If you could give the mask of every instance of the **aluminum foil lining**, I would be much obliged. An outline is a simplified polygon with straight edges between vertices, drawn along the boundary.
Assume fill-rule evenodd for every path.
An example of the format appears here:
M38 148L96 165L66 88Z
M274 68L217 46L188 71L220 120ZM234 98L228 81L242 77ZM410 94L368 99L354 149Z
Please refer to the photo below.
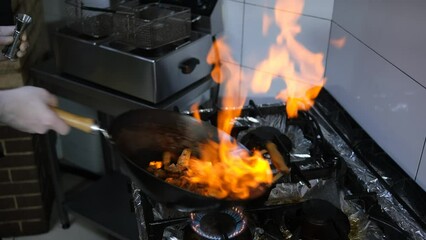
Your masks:
M140 240L144 239L148 239L148 235L147 234L145 220L142 205L142 200L139 187L134 183L132 183L132 187L133 201L135 209L135 213L138 226L139 236Z
M357 157L355 153L345 142L325 121L319 117L316 118L319 123L325 139L331 144L344 159L348 165L362 182L365 189L369 192L375 192L377 195L378 201L383 211L389 215L401 229L409 233L411 238L417 240L422 240L426 239L426 233L410 215L407 211L392 195L368 169L362 161ZM387 176L381 176L386 180Z

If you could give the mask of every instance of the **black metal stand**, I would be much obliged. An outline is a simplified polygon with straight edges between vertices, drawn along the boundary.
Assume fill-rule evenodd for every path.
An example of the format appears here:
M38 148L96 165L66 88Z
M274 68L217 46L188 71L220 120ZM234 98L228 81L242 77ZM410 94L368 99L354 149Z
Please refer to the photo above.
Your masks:
M85 189L70 196L65 197L64 191L62 187L61 174L55 146L57 136L55 132L51 131L44 135L45 145L48 149L48 163L54 192L56 197L55 200L59 218L63 228L67 230L70 226L70 222L68 214L71 211L79 216L84 217L106 232L110 235L118 239L129 240L135 240L139 238L134 209L131 203L132 199L132 194L128 190L128 184L130 184L130 179L123 175L112 171L95 182Z
M53 187L54 193L56 197L56 204L60 221L62 225L62 228L66 229L70 227L70 221L66 210L64 205L65 199L64 193L62 190L60 175L59 166L59 160L58 160L55 146L56 138L56 132L49 131L44 137L46 142L45 146L47 147L48 151L48 163L52 180Z
M134 206L129 204L132 200L132 194L127 191L129 182L127 177L118 173L119 169L118 162L115 158L116 154L102 135L101 139L105 168L105 175L86 189L71 196L65 196L61 184L59 163L55 147L56 133L51 132L45 136L49 154L48 159L59 216L63 228L68 228L71 224L67 213L70 211L91 221L109 234L119 239L139 239L135 213L131 211ZM217 101L218 93L218 85L213 82L209 76L192 85L159 104L153 104L92 83L72 76L62 74L57 71L54 61L50 60L32 69L32 85L44 88L56 95L89 107L98 111L98 119L102 128L108 129L112 118L132 109L145 108L154 108L171 110L174 108L185 109L204 98L206 94L210 94L209 104L214 106ZM159 226L151 226L153 230Z
M175 218L160 220L154 220L153 206L150 204L148 198L141 193L142 209L143 209L144 221L147 229L148 239L151 240L162 240L163 238L164 231L166 227L178 224L187 223L190 221L189 215L188 217L183 217Z

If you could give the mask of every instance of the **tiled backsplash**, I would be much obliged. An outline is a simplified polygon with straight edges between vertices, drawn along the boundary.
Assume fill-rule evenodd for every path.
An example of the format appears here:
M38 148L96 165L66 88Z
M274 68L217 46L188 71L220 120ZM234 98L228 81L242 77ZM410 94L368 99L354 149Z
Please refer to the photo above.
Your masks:
M305 47L314 52L328 53L325 59L327 81L325 87L394 160L414 179L426 190L426 149L424 149L426 132L425 122L426 116L426 69L423 65L426 60L426 49L423 45L426 39L426 33L418 28L426 21L426 3L422 1L394 1L388 2L363 0L355 1L333 0L305 0L303 11L299 12L289 5L278 10L283 14L298 14L302 31L297 38ZM238 64L244 76L249 77L258 71L257 63L266 57L269 48L274 42L279 29L272 25L266 37L262 35L262 18L264 14L273 19L277 0L224 0L224 36L233 51L233 59L222 59L230 64ZM270 90L265 94L257 95L249 91L249 97L261 102L271 102L280 90L286 87L282 80L285 76L276 72L270 72L274 77ZM346 44L340 50L329 43L329 41L340 37L346 37ZM291 3L299 0L279 0ZM241 89L250 87L243 85Z
M414 179L420 158L426 131L418 131L423 128L426 117L426 92L415 82L377 54L334 23L332 24L331 39L346 37L346 44L341 50L330 46L326 74L328 79L326 88L385 151Z
M364 0L350 1L336 0L334 7L333 21L337 23L370 47L377 53L408 75L426 87L426 68L423 66L426 61L426 48L423 46L426 41L426 32L418 28L425 24L426 18L425 14L426 8L426 2L421 0L399 1L378 1Z
M294 13L317 17L320 18L331 19L332 17L333 8L334 0L320 0L322 1L314 0L304 0L304 6L303 11L299 11L295 8L293 3L300 2L300 0L245 0L245 3L253 5L261 6L269 8L275 8L277 1L283 1L287 2L283 6L277 9L281 10ZM242 0L239 2L243 2Z
M423 189L426 189L426 151L425 147L426 143L426 138L425 138L421 161L419 165L419 167L416 174L416 181L421 185Z
M276 0L223 0L224 33L225 41L229 44L233 52L232 59L223 58L223 61L240 65L241 71L245 77L250 78L255 72L260 70L257 66L261 61L267 57L270 46L274 43L279 32L279 27L275 24L271 24L267 35L262 35L262 20L264 15L271 19L274 19ZM289 4L277 9L279 13L285 15L298 15L302 32L296 37L306 48L313 52L326 54L328 46L330 23L334 0L315 1L311 0L306 1L302 12L298 13L292 6L291 2L298 2L298 0L288 0ZM282 80L285 76L279 72L261 72L274 76L270 90L266 93L256 94L249 90L249 98L255 98L259 102L263 102L280 101L274 99L278 92L285 88L287 84ZM251 87L245 85L240 87L248 89Z
M245 10L243 32L244 36L242 46L242 66L255 69L258 64L267 57L271 45L275 43L280 30L275 24L271 24L266 36L263 36L262 31L262 18L265 14L274 19L274 11L273 9L247 4L245 4ZM297 36L297 40L312 52L325 54L327 49L329 36L330 21L308 16L300 15L299 21L302 31ZM284 15L294 15L296 14L283 11L278 11ZM272 74L279 75L281 72L272 72Z
M423 65L426 59L426 50L424 46L426 38L426 33L418 28L426 21L426 4L422 1L350 1L336 0L334 6L331 39L343 36L347 38L346 45L340 50L330 47L328 58L326 75L328 80L326 87L331 93L349 112L370 135L422 188L426 190L426 174L424 146L426 133L426 90L425 86L426 76L426 69Z

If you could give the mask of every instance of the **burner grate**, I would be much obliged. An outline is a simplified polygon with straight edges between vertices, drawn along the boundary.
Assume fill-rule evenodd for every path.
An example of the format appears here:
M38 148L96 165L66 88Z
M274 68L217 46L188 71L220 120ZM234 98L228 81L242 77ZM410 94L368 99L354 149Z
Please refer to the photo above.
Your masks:
M172 233L178 239L235 239L260 239L264 240L279 239L346 239L350 236L360 237L373 235L380 239L406 239L400 234L391 234L381 222L385 224L392 221L383 221L381 214L373 211L381 208L377 200L370 204L370 198L377 195L373 192L364 197L363 187L358 191L358 184L360 180L353 174L351 166L341 153L340 145L335 146L334 141L330 141L329 133L324 130L323 118L319 117L316 111L312 112L300 113L298 119L286 119L284 106L268 105L257 106L253 103L248 108L244 108L240 117L235 119L235 125L231 135L250 149L263 149L264 141L272 141L279 149L286 159L290 159L291 173L281 178L271 192L268 199L259 205L253 204L245 206L244 210L236 208L224 210L217 212L191 213L186 219L182 219L184 226L177 226L175 219L169 219L152 222L148 221L148 231L161 224L162 228L159 235L148 239L161 240L162 234ZM210 109L200 109L201 120L209 121L214 125L218 110ZM167 221L167 226L176 225L171 231L163 231ZM359 222L361 227L352 227L353 220ZM399 231L399 227L393 226L386 227ZM267 160L267 150L264 156Z
M247 222L242 209L237 207L215 212L199 213L191 213L191 226L193 230L201 236L207 239L213 240L230 239L235 237L242 233L245 229L247 225Z

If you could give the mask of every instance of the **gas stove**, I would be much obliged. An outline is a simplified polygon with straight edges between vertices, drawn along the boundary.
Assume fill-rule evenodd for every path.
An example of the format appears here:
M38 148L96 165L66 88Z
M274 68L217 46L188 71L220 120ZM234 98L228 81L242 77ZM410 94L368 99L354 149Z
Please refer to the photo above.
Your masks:
M240 117L234 119L234 128L231 135L249 149L261 149L266 141L274 142L291 170L289 174L285 175L275 182L274 186L265 198L248 206L236 206L232 208L208 212L184 213L152 201L140 191L137 185L133 183L133 194L140 232L140 239L151 239L155 240L166 239L265 239L328 239L424 239L425 233L421 219L409 214L412 210L408 204L398 202L398 196L390 193L377 177L357 158L352 150L329 123L319 104L308 112L299 112L298 118L288 119L285 113L285 106L281 104L257 105L254 101L250 101L247 107L243 109ZM215 125L218 111L227 111L227 109L200 109L201 119ZM269 152L264 152L264 158L269 159ZM330 97L326 93L322 93L328 101ZM182 114L192 114L190 111ZM271 168L276 171L271 162Z

